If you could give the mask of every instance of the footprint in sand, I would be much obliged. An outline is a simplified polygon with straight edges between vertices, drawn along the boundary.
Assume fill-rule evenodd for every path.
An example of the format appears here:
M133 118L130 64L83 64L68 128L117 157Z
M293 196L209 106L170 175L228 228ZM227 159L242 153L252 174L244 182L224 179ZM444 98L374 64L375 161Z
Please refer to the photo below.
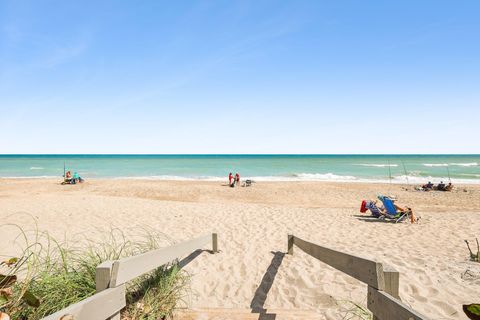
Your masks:
M414 285L409 285L411 291L413 296L419 301L423 303L427 302L427 298L426 298L420 294L419 289Z
M450 317L459 312L456 310L450 305L445 302L436 300L432 300L431 303L432 303L439 307L443 312L443 314Z

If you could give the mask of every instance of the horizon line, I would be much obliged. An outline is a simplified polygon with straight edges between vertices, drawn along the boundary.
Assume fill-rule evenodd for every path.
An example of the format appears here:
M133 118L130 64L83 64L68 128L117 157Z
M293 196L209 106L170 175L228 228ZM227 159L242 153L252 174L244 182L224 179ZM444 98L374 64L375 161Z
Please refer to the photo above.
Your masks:
M464 156L480 156L480 153L10 153L0 153L0 157L7 156L391 156Z

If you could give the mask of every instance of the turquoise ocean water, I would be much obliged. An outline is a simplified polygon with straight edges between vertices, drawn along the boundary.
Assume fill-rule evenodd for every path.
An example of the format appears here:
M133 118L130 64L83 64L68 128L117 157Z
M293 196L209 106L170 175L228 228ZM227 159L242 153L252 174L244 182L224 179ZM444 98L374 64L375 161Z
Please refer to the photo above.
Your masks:
M20 178L37 177L62 177L65 162L67 170L75 171L85 178L146 178L150 179L179 180L201 179L206 180L224 180L229 172L239 172L243 178L250 178L260 181L369 181L390 181L400 183L421 183L429 180L433 182L448 181L449 175L453 183L480 183L480 155L0 155L0 177L16 177Z

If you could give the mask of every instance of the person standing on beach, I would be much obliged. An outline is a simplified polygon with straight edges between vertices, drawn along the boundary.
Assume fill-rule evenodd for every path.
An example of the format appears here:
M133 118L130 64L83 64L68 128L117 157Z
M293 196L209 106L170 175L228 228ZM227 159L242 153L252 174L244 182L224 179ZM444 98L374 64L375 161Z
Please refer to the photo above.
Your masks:
M230 172L228 177L229 181L229 186L232 186L233 176L234 175Z
M235 175L235 180L237 185L240 185L240 176L237 172Z

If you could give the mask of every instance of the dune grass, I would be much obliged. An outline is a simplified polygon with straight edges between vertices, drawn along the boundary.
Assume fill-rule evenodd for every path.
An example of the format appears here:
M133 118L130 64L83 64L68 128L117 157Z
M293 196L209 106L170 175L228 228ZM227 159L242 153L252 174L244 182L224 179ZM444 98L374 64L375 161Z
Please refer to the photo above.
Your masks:
M464 240L466 244L469 251L470 256L470 260L476 262L480 262L480 245L477 237L476 239L477 251L475 254L471 249L468 240Z
M165 239L165 235L145 229L138 234L131 238L119 230L111 230L103 241L97 242L87 241L74 246L56 241L48 233L36 231L32 234L28 234L19 228L21 236L25 242L22 256L13 263L0 265L0 274L11 276L18 275L18 280L7 288L4 296L9 298L0 301L0 310L10 315L13 320L36 320L48 315L95 294L95 272L96 266L105 261L118 259L146 252L164 246L159 243ZM122 319L164 319L170 315L177 304L182 300L186 293L189 285L189 276L174 263L157 269L132 281L127 284L127 307L122 312Z
M372 320L373 316L371 312L366 308L359 303L349 300L337 300L337 304L339 305L339 313L342 317L343 320Z

